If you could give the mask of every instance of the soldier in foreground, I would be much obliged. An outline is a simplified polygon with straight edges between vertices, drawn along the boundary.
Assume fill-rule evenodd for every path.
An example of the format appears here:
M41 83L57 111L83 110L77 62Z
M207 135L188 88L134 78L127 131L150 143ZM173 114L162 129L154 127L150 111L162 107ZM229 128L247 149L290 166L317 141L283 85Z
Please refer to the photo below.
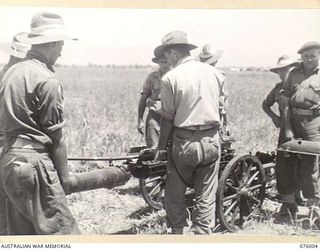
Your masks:
M34 15L31 22L31 32L27 34L21 34L17 39L32 46L25 59L11 67L4 76L0 88L0 100L1 128L5 135L3 150L0 161L0 189L6 196L6 213L8 233L12 235L25 234L79 234L78 226L68 207L65 194L68 190L67 182L69 178L67 163L67 152L63 137L63 129L65 122L63 115L63 91L61 83L55 78L53 66L60 55L65 40L70 38L65 34L63 21L60 16L52 13L42 12Z
M156 53L155 50L155 57L151 60L159 65L159 69L149 74L144 84L139 103L138 114L138 124L137 128L139 133L143 135L145 131L146 144L148 148L156 148L158 143L160 128L160 123L161 113L160 115L161 103L160 93L161 85L161 77L168 71L169 67L166 60L163 56ZM149 109L145 124L146 124L144 131L144 124L143 117L146 107Z
M185 192L187 187L193 187L195 196L195 202L192 214L192 223L191 232L197 234L211 234L215 221L216 193L218 182L218 174L220 151L220 146L218 130L220 125L219 108L219 94L221 82L217 78L218 71L209 65L200 62L190 55L190 50L195 49L196 46L188 42L186 33L179 31L173 31L164 36L162 43L157 49L160 53L164 55L168 62L173 68L163 76L161 89L162 107L162 117L160 125L160 137L155 159L160 160L165 159L166 151L168 155L167 175L164 206L167 214L167 224L173 234L182 234L187 223L188 214L185 202Z
M17 33L19 34L15 35L12 41L11 45L7 46L7 44L3 44L3 50L9 54L10 55L8 63L5 65L0 73L0 81L8 69L15 64L25 57L27 52L30 48L31 46L20 42L17 40L17 36L21 35L23 33ZM5 196L0 190L0 212L0 225L0 235L7 235L6 211ZM4 135L0 134L0 151L2 151L3 141L3 136Z
M289 140L293 138L300 138L309 141L320 141L320 79L319 75L320 43L316 42L308 42L301 47L297 53L301 54L302 63L290 70L283 84L282 96L282 100L284 107L283 115L285 124L285 131L284 140ZM320 189L319 188L319 166L315 156L301 155L301 157L294 158L297 167L287 164L283 170L287 175L282 179L284 180L282 193L286 195L278 216L280 222L290 219L290 213L294 218L297 211L297 206L295 200L295 192L300 186L304 196L307 200L307 206L311 208L315 208L319 214Z
M283 111L279 104L280 93L283 86L283 82L288 72L293 66L297 66L299 63L291 59L286 55L284 55L279 58L276 66L270 69L270 71L278 75L282 82L277 83L274 88L270 91L262 103L262 107L264 111L271 119L276 128L280 128L277 145L278 147L285 142L284 137L284 130L285 132L283 120L281 117ZM290 159L284 156L284 152L278 152L276 156L276 171L277 187L281 200L285 199L285 195L283 193L287 182L287 178L288 174L286 173L287 169L285 165L290 164ZM276 103L278 104L279 114L278 116L271 108Z

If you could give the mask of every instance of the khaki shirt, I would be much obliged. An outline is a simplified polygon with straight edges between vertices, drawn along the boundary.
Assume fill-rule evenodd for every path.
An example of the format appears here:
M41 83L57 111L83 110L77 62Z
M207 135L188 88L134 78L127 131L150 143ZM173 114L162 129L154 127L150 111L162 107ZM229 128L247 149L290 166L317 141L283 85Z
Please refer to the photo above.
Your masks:
M0 87L0 128L5 135L33 140L45 144L53 144L50 138L47 134L63 127L65 124L63 117L63 90L61 84L54 76L54 70L45 60L41 55L33 51L29 51L26 59L9 68L2 80Z
M168 120L172 120L175 127L184 127L202 125L210 125L219 126L220 122L219 109L219 98L222 86L221 77L221 73L215 68L207 64L201 63L190 56L185 58L184 58L170 71L164 75L161 89L162 107L163 116Z
M320 74L318 66L310 75L306 75L302 64L290 70L285 80L283 88L285 92L290 98L290 106L292 107L304 109L320 109Z
M1 81L3 77L9 68L8 65L5 65L1 71L0 74L0 81Z
M141 94L145 94L148 98L147 102L147 106L149 109L156 110L160 110L161 108L161 99L160 95L161 95L160 91L161 87L161 76L159 71L155 71L151 73L150 73L147 78L143 86L143 89Z

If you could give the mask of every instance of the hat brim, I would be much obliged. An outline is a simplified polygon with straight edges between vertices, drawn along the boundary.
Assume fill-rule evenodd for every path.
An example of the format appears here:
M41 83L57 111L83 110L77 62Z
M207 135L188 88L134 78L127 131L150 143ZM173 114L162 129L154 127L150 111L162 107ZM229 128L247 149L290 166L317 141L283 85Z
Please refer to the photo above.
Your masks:
M19 42L20 40L20 42L32 45L43 44L51 42L54 42L66 40L77 40L79 39L65 34L55 35L48 35L44 36L38 35L34 35L29 33L25 33L20 35L19 35L16 37Z
M155 57L153 59L152 57L152 62L156 63L160 63L159 62L160 59Z
M223 55L223 51L221 50L217 50L215 54L210 56L205 55L202 53L199 54L199 57L200 61L208 64L212 64L218 61L222 56Z
M278 74L278 70L281 69L288 68L286 67L291 67L299 65L299 62L292 62L292 63L284 65L280 67L274 67L269 70L270 71L274 73Z
M11 47L11 45L7 43L1 43L0 45L0 49L5 53L12 56L19 58L24 58L26 56L26 52L22 51L13 50Z
M164 56L164 51L168 46L177 45L184 45L190 50L196 49L197 47L197 46L192 44L186 43L177 43L173 44L161 45L155 48L155 54L160 56Z

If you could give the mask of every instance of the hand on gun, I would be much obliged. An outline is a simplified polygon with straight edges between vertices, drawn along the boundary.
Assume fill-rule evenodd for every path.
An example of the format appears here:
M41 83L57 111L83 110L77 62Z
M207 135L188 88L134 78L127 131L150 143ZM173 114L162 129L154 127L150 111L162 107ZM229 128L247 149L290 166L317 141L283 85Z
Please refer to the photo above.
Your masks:
M155 153L154 161L166 161L167 159L167 151L165 150L157 149Z

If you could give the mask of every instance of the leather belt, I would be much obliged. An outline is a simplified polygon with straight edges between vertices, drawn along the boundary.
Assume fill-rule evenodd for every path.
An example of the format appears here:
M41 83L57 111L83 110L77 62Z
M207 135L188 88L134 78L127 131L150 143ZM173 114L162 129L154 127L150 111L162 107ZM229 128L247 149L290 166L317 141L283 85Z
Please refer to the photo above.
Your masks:
M300 115L318 116L320 115L320 110L318 109L308 109L296 108L292 108L291 110L293 114Z
M206 125L195 125L184 127L175 127L179 129L184 129L194 131L200 130L202 131L214 129L218 129L219 127L213 124L210 124Z

